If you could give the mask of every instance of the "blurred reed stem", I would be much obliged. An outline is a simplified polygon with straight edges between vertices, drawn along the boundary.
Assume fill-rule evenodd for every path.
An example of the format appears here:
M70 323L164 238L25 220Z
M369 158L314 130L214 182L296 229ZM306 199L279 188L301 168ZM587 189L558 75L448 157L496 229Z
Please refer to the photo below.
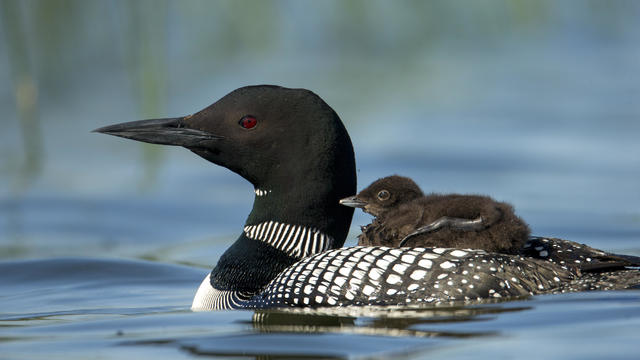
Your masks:
M13 154L6 155L21 158L21 165L14 183L14 191L20 192L26 189L29 185L42 171L43 158L42 133L39 113L38 94L38 81L35 73L31 55L32 43L27 35L25 23L25 8L28 4L19 1L3 0L0 4L0 11L2 18L2 27L8 52L8 57L17 113L17 119L21 131L22 145L22 156Z

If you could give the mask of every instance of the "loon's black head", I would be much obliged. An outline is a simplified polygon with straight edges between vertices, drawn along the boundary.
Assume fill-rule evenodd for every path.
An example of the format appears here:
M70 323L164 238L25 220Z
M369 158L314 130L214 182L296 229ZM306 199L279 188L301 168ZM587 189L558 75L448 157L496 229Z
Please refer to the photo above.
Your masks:
M340 200L340 203L346 206L357 208L361 208L366 212L377 217L392 209L396 206L423 196L425 196L420 188L412 179L396 175L392 175L384 178L379 179L374 182L355 196L345 198Z
M182 146L210 161L236 172L254 185L257 196L247 224L270 220L312 226L332 236L337 247L343 245L354 210L339 205L339 199L354 193L356 189L355 161L351 141L339 117L319 96L305 89L292 89L268 85L242 87L233 91L208 107L194 114L182 117L128 122L100 128L94 131L149 143Z

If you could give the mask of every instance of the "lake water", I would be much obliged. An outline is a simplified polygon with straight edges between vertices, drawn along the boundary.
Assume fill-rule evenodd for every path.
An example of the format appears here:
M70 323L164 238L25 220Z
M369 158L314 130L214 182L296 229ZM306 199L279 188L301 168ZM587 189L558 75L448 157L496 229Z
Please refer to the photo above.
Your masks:
M337 2L255 2L248 6L193 2L185 8L173 2L135 5L124 2L68 2L74 11L46 8L47 1L21 4L20 26L3 18L0 48L0 83L13 85L0 88L0 261L0 359L170 359L212 356L223 358L368 358L449 359L486 358L635 359L640 338L640 290L538 296L499 303L451 307L394 308L347 308L317 311L242 311L192 312L188 309L198 284L240 232L253 201L253 188L236 174L210 164L183 149L145 145L89 132L102 125L154 116L177 116L197 111L239 86L264 82L310 89L319 94L339 113L351 135L355 147L360 189L379 177L396 173L414 178L426 191L487 194L512 204L537 235L561 237L610 251L640 256L640 6L635 2L529 2L504 8L501 2L436 2L404 8L380 2L341 4ZM371 218L357 211L347 245L354 245L360 227ZM11 45L16 25L24 29L25 52ZM35 84L39 96L29 96L29 84Z

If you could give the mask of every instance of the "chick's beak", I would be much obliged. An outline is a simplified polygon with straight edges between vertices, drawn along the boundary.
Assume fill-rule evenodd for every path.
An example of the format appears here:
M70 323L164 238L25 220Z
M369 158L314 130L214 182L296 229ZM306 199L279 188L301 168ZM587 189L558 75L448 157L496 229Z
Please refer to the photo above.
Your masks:
M367 204L368 203L359 199L355 196L353 196L351 197L344 198L339 201L339 203L345 206L356 208L364 208Z

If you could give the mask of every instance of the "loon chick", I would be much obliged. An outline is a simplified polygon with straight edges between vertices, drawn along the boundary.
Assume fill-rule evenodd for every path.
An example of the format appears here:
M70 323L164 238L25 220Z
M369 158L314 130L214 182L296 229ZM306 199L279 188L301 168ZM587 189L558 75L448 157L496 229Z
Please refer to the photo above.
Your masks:
M485 251L517 255L545 260L559 265L579 276L589 272L603 272L620 270L626 267L640 266L640 258L636 257L609 253L567 240L530 236L529 226L516 215L509 204L497 202L488 197L475 195L450 195L430 194L425 196L417 184L410 178L394 175L377 180L355 196L345 198L339 201L344 205L359 208L376 217L369 225L362 227L362 232L358 237L358 245L399 247L406 246L439 247L480 249ZM592 275L590 281L581 283L581 287L595 282Z
M363 305L367 304L394 305L424 302L433 303L519 296L565 290L560 285L574 280L576 275L559 265L538 259L523 259L517 256L487 253L483 251L436 248L341 247L345 241L354 209L339 204L339 200L356 192L356 168L351 140L339 117L319 96L308 90L261 85L244 87L233 91L208 107L192 115L182 117L136 121L104 127L94 131L150 143L182 146L211 162L228 168L253 184L255 191L253 207L238 238L224 253L211 273L205 277L193 300L192 309L199 310L293 306Z
M359 208L375 217L372 223L362 228L362 233L359 237L358 245L399 247L408 246L462 248L470 248L507 254L517 254L527 241L530 232L527 224L515 215L512 205L496 201L487 196L450 194L433 194L425 195L416 183L410 178L394 175L379 179L356 195L339 201L344 205Z

